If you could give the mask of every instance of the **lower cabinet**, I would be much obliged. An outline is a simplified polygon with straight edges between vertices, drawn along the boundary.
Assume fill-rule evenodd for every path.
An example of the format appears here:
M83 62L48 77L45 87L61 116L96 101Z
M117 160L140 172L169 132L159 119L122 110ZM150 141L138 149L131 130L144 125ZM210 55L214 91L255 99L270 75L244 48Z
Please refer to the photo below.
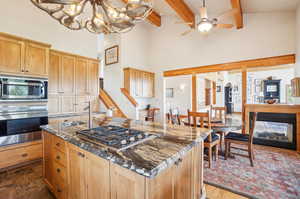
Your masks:
M43 133L44 147L44 179L50 189L55 195L57 199L94 199L98 198L103 199L199 199L201 196L201 192L203 185L202 181L203 171L203 146L201 143L185 155L183 159L178 161L171 167L163 171L157 176L153 178L147 178L120 166L110 162L95 155L85 151L74 145L65 142L59 138L44 131Z

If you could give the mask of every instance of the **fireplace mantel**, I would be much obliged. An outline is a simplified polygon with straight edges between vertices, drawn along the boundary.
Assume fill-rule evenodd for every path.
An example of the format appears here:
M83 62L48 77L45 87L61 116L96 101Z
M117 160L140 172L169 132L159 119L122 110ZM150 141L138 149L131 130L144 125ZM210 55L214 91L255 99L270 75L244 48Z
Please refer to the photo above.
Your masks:
M246 104L245 107L245 116L246 120L245 122L246 132L248 132L249 126L249 114L252 112L256 112L275 113L283 113L296 114L297 132L296 131L297 152L300 152L300 105L288 104Z

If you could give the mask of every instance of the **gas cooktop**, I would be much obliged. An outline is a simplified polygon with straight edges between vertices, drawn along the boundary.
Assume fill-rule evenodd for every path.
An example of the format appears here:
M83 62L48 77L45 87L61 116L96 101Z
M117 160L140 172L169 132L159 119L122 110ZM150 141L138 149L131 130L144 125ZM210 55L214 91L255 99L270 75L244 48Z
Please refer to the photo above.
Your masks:
M152 134L142 131L131 129L121 127L117 126L109 125L107 126L103 126L86 130L84 130L77 132L77 134L80 138L98 145L105 146L111 149L119 151L123 150L143 142L150 139L157 137L157 135Z

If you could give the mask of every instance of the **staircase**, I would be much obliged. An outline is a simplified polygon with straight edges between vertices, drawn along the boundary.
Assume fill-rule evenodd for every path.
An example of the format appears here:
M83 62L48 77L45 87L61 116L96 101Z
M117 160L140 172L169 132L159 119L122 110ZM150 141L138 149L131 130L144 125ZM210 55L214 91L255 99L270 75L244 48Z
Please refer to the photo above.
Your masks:
M113 112L113 116L116 117L120 117L127 118L125 114L124 114L120 108L115 102L108 94L105 90L101 89L100 89L99 93L99 97L100 99L103 103L107 109L115 110Z

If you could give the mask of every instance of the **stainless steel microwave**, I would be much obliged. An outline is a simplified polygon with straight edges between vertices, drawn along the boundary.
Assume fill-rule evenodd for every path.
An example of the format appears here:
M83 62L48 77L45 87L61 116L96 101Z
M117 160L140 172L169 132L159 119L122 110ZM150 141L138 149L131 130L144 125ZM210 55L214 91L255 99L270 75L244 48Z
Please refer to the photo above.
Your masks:
M19 101L47 101L48 97L47 93L48 87L48 80L46 79L23 77L4 76L0 76L0 101L13 101L11 102Z

